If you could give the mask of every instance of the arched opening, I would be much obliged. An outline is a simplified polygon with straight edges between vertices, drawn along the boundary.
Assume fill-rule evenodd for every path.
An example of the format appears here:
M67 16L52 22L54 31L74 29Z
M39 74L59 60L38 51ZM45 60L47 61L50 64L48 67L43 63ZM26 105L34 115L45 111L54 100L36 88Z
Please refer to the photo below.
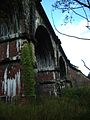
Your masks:
M46 28L45 27L40 25L37 29L36 32L35 36L36 40L35 52L36 56L37 63L37 67L39 70L43 69L47 69L47 67L51 68L49 67L53 66L54 62L54 53L51 40L50 36Z
M60 77L61 79L65 78L66 74L66 70L65 63L62 57L62 55L59 59L60 69Z

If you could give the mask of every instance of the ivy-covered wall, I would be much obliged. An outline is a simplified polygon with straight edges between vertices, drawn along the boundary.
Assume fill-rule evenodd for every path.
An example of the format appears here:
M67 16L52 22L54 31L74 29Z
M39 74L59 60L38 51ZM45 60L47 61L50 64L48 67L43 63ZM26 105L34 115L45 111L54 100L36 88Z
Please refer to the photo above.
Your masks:
M35 96L35 77L34 64L35 64L34 59L33 50L31 41L30 43L27 42L25 43L24 44L21 51L21 58L22 72L22 77L24 81L24 93L26 97L30 97Z

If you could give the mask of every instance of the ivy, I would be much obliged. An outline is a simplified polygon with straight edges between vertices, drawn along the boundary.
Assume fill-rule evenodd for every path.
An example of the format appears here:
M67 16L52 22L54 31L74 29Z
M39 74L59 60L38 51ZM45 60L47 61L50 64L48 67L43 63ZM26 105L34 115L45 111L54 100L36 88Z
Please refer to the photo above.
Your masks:
M22 76L24 77L22 77L24 81L24 93L26 97L35 96L35 75L34 66L35 62L34 64L34 59L32 47L32 43L24 43L23 47L21 51L21 57L22 71Z

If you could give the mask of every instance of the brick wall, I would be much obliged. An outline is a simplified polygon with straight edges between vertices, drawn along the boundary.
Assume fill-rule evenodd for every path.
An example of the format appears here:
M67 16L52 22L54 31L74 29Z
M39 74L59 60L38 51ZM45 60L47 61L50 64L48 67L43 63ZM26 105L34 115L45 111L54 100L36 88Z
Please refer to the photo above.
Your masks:
M90 79L87 78L81 71L72 69L73 68L69 68L68 73L69 77L67 78L71 80L73 86L79 86L77 87L82 86L90 85Z
M37 75L37 80L40 81L50 81L54 80L53 73L54 72L39 72Z

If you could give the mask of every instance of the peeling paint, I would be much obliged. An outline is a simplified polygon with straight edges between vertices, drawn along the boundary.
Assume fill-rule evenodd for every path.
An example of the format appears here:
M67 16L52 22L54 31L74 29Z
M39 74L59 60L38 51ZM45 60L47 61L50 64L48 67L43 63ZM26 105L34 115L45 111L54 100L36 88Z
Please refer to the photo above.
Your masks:
M11 97L16 96L16 91L19 95L20 93L20 70L16 73L14 78L10 78L12 77L8 78L7 75L8 67L6 67L4 74L4 79L3 84L2 88L3 86L2 90L4 90L4 95L9 96L10 97L11 95ZM16 90L17 86L18 88L18 93ZM10 72L10 71L9 70L9 72Z
M7 88L7 69L6 67L4 74L4 81L3 81L4 93L6 96Z
M19 53L21 49L21 39L20 39L16 41L16 46L18 54Z
M53 77L55 81L56 76L55 78L55 72L53 72Z
M0 69L0 95L5 95L11 97L25 93L24 92L24 82L20 81L20 75L21 77L20 68L20 63L16 63L18 58L20 59L20 55L22 44L24 41L28 41L26 37L25 39L21 37L20 37L19 33L28 33L29 35L30 40L34 40L35 38L35 46L33 46L33 52L35 51L36 56L34 56L34 58L38 66L34 66L36 70L37 76L36 74L37 82L40 83L42 89L39 88L40 90L50 94L50 95L54 94L56 97L58 94L58 86L60 89L64 88L67 83L65 83L68 78L72 83L72 85L76 86L78 82L78 86L87 84L87 80L90 85L90 81L85 78L87 77L82 76L82 73L78 74L77 71L73 70L73 68L68 68L72 65L69 66L70 63L67 64L68 60L64 53L64 52L61 46L57 40L59 40L53 31L49 24L47 19L43 13L39 12L40 9L35 8L33 1L29 0L22 0L22 9L24 10L18 11L18 10L17 6L11 6L14 7L13 12L10 7L10 15L7 11L3 11L6 7L8 8L11 4L10 2L8 6L4 2L3 6L5 7L0 8L1 9L0 16L0 39L2 43L0 45L0 60L1 64ZM21 15L19 17L19 13L20 11ZM62 57L61 61L58 59ZM12 63L10 63L9 59L10 61L11 59ZM23 39L19 39L19 37L21 38ZM8 60L5 58L9 58ZM10 42L7 41L10 40ZM4 13L3 15L1 14Z
M16 60L17 58L17 56L15 56L11 58L13 59L11 60Z
M6 53L8 59L9 57L9 42L7 42L7 50Z
M18 89L18 96L20 93L20 85L21 87L20 82L20 70L19 70L16 75L17 76L15 76Z
M57 96L57 91L55 85L54 86L54 91L53 91L55 96Z
M17 40L16 43L17 52L19 52L19 48L20 50L19 45L19 40Z

